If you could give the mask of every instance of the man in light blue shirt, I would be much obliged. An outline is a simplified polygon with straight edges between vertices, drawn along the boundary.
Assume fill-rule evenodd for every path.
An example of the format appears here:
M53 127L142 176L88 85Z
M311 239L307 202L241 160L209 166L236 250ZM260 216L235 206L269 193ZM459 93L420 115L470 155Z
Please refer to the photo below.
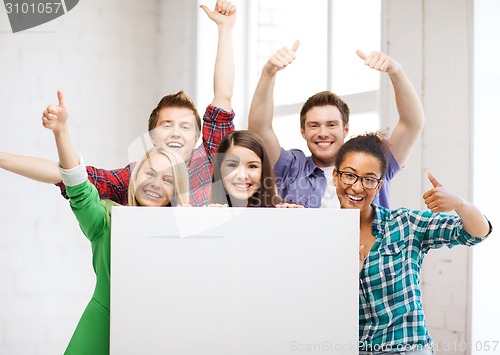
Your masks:
M337 153L349 131L349 108L343 100L332 92L326 91L311 96L303 106L300 114L301 132L311 153L311 157L299 150L286 150L282 148L272 126L274 111L273 91L277 72L295 61L295 52L300 44L296 41L291 48L282 48L271 57L264 67L250 107L248 129L260 135L264 141L277 181L280 195L287 201L314 208L325 207L339 208L338 198L334 192L333 181L331 173ZM423 128L425 118L420 99L400 64L382 52L372 52L369 56L358 50L357 54L369 67L388 74L394 89L399 118L398 122L388 138L388 154L389 168L384 178L384 188L374 202L388 208L389 202L388 190L390 181L406 162Z

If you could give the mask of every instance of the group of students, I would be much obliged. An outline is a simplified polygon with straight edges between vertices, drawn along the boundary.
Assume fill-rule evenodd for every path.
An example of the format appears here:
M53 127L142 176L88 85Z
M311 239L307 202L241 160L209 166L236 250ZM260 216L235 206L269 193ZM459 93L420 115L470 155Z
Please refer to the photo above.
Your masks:
M383 53L356 52L368 67L388 74L394 89L400 119L387 140L378 132L353 137L344 143L349 127L349 106L339 97L328 90L314 95L305 102L300 113L301 132L311 152L311 157L299 150L284 150L272 128L274 110L273 91L277 73L294 61L299 43L278 50L264 66L249 112L248 130L234 130L231 102L234 79L234 65L231 33L235 22L236 8L229 1L217 0L214 10L201 6L209 18L218 25L219 40L214 75L214 100L207 108L202 121L192 100L182 91L162 98L150 115L148 129L154 146L141 161L116 170L105 170L85 165L71 143L67 125L68 115L62 92L58 92L58 105L49 105L43 113L42 125L54 133L60 162L0 153L0 167L42 182L57 184L68 199L82 230L92 244L94 268L97 282L94 294L79 322L65 354L109 354L110 280L110 210L114 204L137 206L189 206L347 208L360 210L359 336L360 354L408 353L432 354L432 340L425 325L420 288L420 270L424 255L431 249L447 246L478 244L491 232L491 224L474 205L444 190L433 176L429 175L433 188L423 195L429 211L413 211L403 208L389 210L389 182L405 163L423 127L424 113L418 96L399 63ZM201 133L202 145L194 147ZM441 214L448 211L455 211L457 215ZM334 238L336 232L324 230Z

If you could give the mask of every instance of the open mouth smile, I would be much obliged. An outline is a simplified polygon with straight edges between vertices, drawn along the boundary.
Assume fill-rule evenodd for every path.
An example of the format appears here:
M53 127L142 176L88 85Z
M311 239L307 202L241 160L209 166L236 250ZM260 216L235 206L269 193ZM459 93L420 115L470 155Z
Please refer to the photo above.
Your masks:
M167 147L175 149L181 148L184 146L181 143L177 142L169 142L168 144L167 142Z
M233 183L233 185L237 190L244 191L248 191L252 185L253 184L247 183Z
M358 203L364 200L364 197L360 196L350 195L352 194L346 193L346 195L348 198L350 200L356 203Z
M147 190L143 192L145 193L145 195L152 199L160 199L163 197L160 194L152 191Z

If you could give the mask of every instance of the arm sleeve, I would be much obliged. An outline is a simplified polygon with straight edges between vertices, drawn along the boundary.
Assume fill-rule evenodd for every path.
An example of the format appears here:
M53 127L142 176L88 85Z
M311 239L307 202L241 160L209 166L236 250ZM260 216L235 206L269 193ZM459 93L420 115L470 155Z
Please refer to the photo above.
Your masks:
M101 199L105 199L113 201L121 205L128 205L128 188L131 172L133 168L134 164L130 164L125 167L120 169L110 170L101 169L90 166L87 166L86 169L89 181L96 187ZM62 196L68 199L68 195L66 191L66 187L63 180L63 182L56 185L60 188Z
M458 245L472 246L479 243L485 239L477 237L471 235L464 229L462 221L459 216L439 213L433 213L429 211L412 211L410 214L410 222L412 223L415 234L421 241L423 251L427 252L431 249L437 249L447 245L448 249ZM491 223L488 221L490 228L488 235L491 233L492 229Z
M279 157L273 169L273 170L278 188L281 192L297 179L300 173L301 169L304 169L306 158L303 152L299 150L294 149L288 150L281 148L281 152Z
M83 232L87 237L91 241L102 235L103 232L109 228L110 224L108 207L102 205L95 187L86 178L85 166L81 164L78 167L68 170L61 169L61 174L66 186L71 208L76 217Z
M388 208L390 207L390 190L391 182L393 178L401 169L398 164L393 155L392 152L389 151L387 155L388 166L383 178L384 178L384 182L379 192L375 197L373 202L378 205Z
M209 105L206 110L203 120L202 134L203 138L203 145L210 161L212 163L216 152L223 137L234 130L234 124L233 122L235 115L234 111L228 112L220 108Z

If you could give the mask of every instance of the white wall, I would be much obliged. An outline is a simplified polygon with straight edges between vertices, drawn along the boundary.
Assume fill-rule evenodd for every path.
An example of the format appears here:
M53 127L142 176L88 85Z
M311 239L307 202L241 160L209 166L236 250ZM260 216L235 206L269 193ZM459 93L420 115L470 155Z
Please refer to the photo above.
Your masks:
M75 145L88 163L105 168L121 167L127 163L127 147L133 139L146 131L149 114L163 95L183 89L194 96L194 42L195 24L189 2L112 0L88 0L80 2L72 11L48 24L15 34L11 33L6 12L0 8L0 150L55 159L57 154L51 133L41 126L41 113L48 104L57 102L56 91L59 87L64 91L70 114L70 131ZM62 354L83 310L92 295L94 284L90 245L80 231L66 201L60 196L56 187L30 181L0 169L0 355Z
M426 123L422 136L404 171L395 179L391 193L394 206L404 206L420 209L425 209L421 195L431 187L427 177L427 171L432 171L436 177L447 189L471 200L471 164L470 154L472 137L470 128L472 124L470 95L471 47L470 36L472 32L468 15L470 1L464 0L402 0L385 0L386 30L383 42L392 56L400 58L421 95L426 115ZM470 340L469 301L469 276L470 250L464 248L444 249L431 251L424 262L422 277L423 302L429 331L440 353L453 354L466 354L458 348L445 348L446 344L457 344ZM393 103L391 92L386 98L389 109ZM393 127L397 116L388 118L388 125Z
M423 134L405 169L394 181L391 193L393 206L406 206L419 209L425 209L421 195L432 187L427 179L427 171L432 171L438 180L450 191L472 201L473 168L473 155L475 119L473 112L474 103L473 76L474 44L473 37L474 31L473 0L384 0L385 30L383 43L390 54L403 62L412 81L421 95L427 119ZM472 286L471 273L473 249L458 247L450 250L446 248L430 252L425 261L422 272L423 302L429 330L438 348L438 354L470 354L473 349L471 334L472 330L471 316L479 324L484 314L472 308ZM382 97L383 109L389 113L381 116L387 118L387 123L380 125L394 127L398 115L389 115L394 111L392 94L385 83ZM485 339L480 330L476 331L476 339L499 341L500 327L496 323L491 330L497 339ZM484 146L483 155L490 163L492 150ZM494 247L490 240L476 249ZM483 23L485 30L493 33L491 25ZM490 273L489 260L482 270ZM483 165L477 169L484 171L490 170ZM491 18L497 18L500 14L496 13ZM483 291L491 289L484 285ZM481 141L483 137L478 135L477 139Z

